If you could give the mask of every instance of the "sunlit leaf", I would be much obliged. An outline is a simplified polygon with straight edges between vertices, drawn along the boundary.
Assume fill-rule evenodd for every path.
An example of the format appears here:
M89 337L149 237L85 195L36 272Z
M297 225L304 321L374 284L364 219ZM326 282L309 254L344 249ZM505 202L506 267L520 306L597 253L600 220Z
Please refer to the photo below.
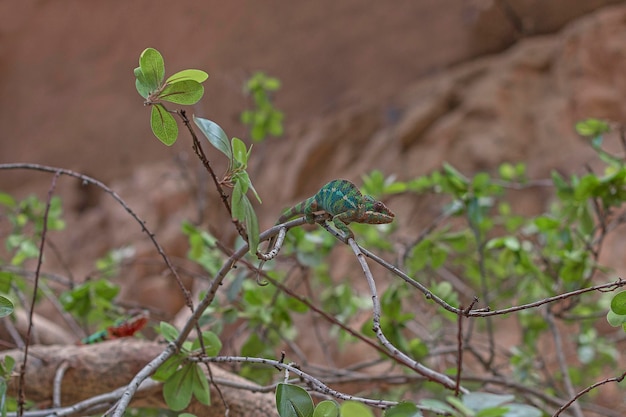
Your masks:
M150 88L153 91L157 90L161 85L163 81L165 73L164 61L160 53L156 49L148 48L141 53L139 61L139 67L143 75L146 86Z
M339 417L339 406L333 401L325 400L316 405L314 412L313 417Z
M204 87L196 81L192 80L186 80L169 84L168 84L158 96L158 99L184 105L191 105L197 103L202 98L204 91Z
M342 417L374 417L374 415L370 409L366 406L361 403L353 401L346 401L341 404L340 408Z
M585 120L577 122L575 126L575 130L582 136L593 136L600 135L609 131L610 131L610 127L608 123L604 121L597 119L590 118Z
M186 70L180 71L170 76L166 81L167 84L179 82L183 81L192 80L201 83L207 80L209 76L205 71L194 69L188 69Z

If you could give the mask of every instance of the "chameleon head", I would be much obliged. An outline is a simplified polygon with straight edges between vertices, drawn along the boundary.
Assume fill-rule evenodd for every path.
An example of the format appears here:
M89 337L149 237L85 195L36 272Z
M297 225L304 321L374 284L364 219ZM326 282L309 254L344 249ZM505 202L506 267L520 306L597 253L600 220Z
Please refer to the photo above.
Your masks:
M391 223L396 215L382 202L376 200L370 196L365 196L366 204L366 217L370 220L366 223L373 224L382 224Z

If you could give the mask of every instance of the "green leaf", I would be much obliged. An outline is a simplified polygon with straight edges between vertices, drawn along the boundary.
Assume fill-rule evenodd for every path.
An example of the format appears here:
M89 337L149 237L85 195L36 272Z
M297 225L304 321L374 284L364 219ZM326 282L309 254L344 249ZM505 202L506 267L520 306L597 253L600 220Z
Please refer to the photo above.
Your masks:
M0 317L4 317L10 315L14 310L14 306L11 300L3 296L0 296Z
M422 417L422 414L414 403L408 402L402 402L397 405L389 409L384 413L384 417Z
M191 363L184 366L178 371L173 374L163 385L163 396L169 408L175 411L179 411L187 407L190 403L193 391L194 373L196 364Z
M231 204L232 214L233 218L239 221L244 221L246 209L245 209L243 201L245 197L245 193L243 190L244 185L240 181L236 181L234 185L232 194L231 199Z
M465 394L462 399L464 405L474 411L478 411L482 409L500 406L515 399L513 395L501 395L482 392L472 392L474 393Z
M370 409L366 406L361 403L353 401L347 401L342 404L340 408L341 412L341 417L374 417L374 415Z
M151 120L151 127L154 134L161 142L168 146L170 146L175 143L178 135L178 127L174 118L162 105L158 104L152 105Z
M157 370L151 378L157 381L164 382L170 378L177 370L185 358L182 354L175 354L167 359Z
M169 342L173 342L177 339L179 335L179 331L172 325L166 322L162 321L161 320L159 327L160 332L163 337Z
M11 209L15 208L17 204L17 202L10 194L6 193L1 193L0 191L0 205L2 205Z
M626 315L620 315L615 313L611 310L610 309L607 313L607 321L610 325L614 327L618 327L623 325L626 324Z
M278 412L281 417L313 417L314 406L311 398L307 391L298 386L290 384L279 383L276 389L276 403Z
M156 49L148 48L141 53L139 61L139 67L143 77L142 82L144 82L146 87L149 87L151 92L157 90L161 85L163 81L165 73L164 62L160 53ZM135 75L137 75L137 71L135 71Z
M234 160L238 162L244 169L247 165L248 153L245 143L238 138L234 137L232 139L232 148Z
M195 123L212 145L227 156L231 162L233 159L233 153L231 147L230 141L220 126L214 122L203 118L198 118L194 116L193 119Z
M210 391L207 379L201 368L200 364L196 363L194 364L195 372L193 373L194 379L192 383L192 388L193 394L197 400L201 403L205 405L210 405Z
M339 407L334 401L328 400L324 400L318 404L315 408L314 412L313 417L339 417Z
M596 136L610 131L610 127L608 123L598 119L590 118L585 120L577 122L575 126L575 129L579 135L584 136Z
M183 81L192 80L201 83L207 80L209 76L205 71L194 69L188 69L186 70L180 71L174 74L167 79L165 83L169 84Z
M613 312L618 315L626 315L626 291L622 291L615 295L611 301L611 307L610 307Z
M253 256L255 256L259 243L259 229L258 220L256 214L252 205L248 198L244 195L242 199L242 203L244 207L245 213L245 219L246 229L248 234L249 244L249 253Z
M191 105L197 103L202 98L204 91L204 87L196 81L192 80L184 80L186 81L181 81L170 84L168 84L158 96L158 99L184 105Z
M222 348L222 344L218 336L214 333L210 331L202 331L202 337L203 343L206 350L205 354L208 356L216 356ZM200 343L198 339L193 341L191 350L195 351L200 348Z
M508 404L507 407L508 409L504 417L540 417L543 415L542 411L534 407L528 405L522 404Z

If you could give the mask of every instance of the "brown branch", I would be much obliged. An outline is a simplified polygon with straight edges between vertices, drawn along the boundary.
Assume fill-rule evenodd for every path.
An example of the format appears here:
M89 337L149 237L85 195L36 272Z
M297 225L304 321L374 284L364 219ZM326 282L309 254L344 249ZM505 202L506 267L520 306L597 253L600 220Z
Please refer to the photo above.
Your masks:
M163 349L163 345L153 342L131 339L121 339L92 345L78 346L70 345L32 346L29 355L29 365L25 374L26 381L25 394L28 400L36 402L41 410L51 406L54 392L55 380L63 363L67 362L61 385L60 407L69 409L73 406L88 401L94 397L116 391L115 395L104 395L99 404L92 403L91 407L99 406L99 410L106 410L120 397L122 390L114 391L127 384L149 359L159 354ZM225 402L230 406L230 417L258 417L277 416L274 401L273 393L256 393L251 390L260 390L260 386L215 366L212 366L213 380L220 385ZM160 384L148 384L148 389L138 391L131 406L138 407L148 407L167 408L162 397ZM215 417L224 415L224 404L218 400L219 394L212 385L211 390L213 404L208 407L193 402L187 411L204 416ZM20 350L0 351L0 361L6 356L11 356L18 362L23 360L24 353ZM15 395L17 391L15 378L9 381L9 395ZM82 407L75 407L75 414L83 415L87 414ZM57 415L71 415L64 412Z

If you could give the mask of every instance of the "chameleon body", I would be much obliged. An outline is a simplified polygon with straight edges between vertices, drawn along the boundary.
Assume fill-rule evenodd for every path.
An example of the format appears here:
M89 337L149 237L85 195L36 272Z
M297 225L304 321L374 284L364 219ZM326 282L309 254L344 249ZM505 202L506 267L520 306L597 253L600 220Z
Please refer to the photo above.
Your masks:
M358 187L348 180L341 179L331 181L325 185L313 196L297 204L283 213L275 224L280 224L299 215L304 215L308 223L314 223L315 212L323 211L331 215L331 219L336 228L344 232L347 238L354 238L353 232L346 226L352 222L370 224L384 224L392 222L395 215L381 202L368 195L364 195L359 191Z
M119 320L113 325L104 330L102 330L82 339L78 344L86 345L87 344L93 344L108 340L118 339L119 338L132 336L146 325L148 321L148 313L142 313L125 320Z

